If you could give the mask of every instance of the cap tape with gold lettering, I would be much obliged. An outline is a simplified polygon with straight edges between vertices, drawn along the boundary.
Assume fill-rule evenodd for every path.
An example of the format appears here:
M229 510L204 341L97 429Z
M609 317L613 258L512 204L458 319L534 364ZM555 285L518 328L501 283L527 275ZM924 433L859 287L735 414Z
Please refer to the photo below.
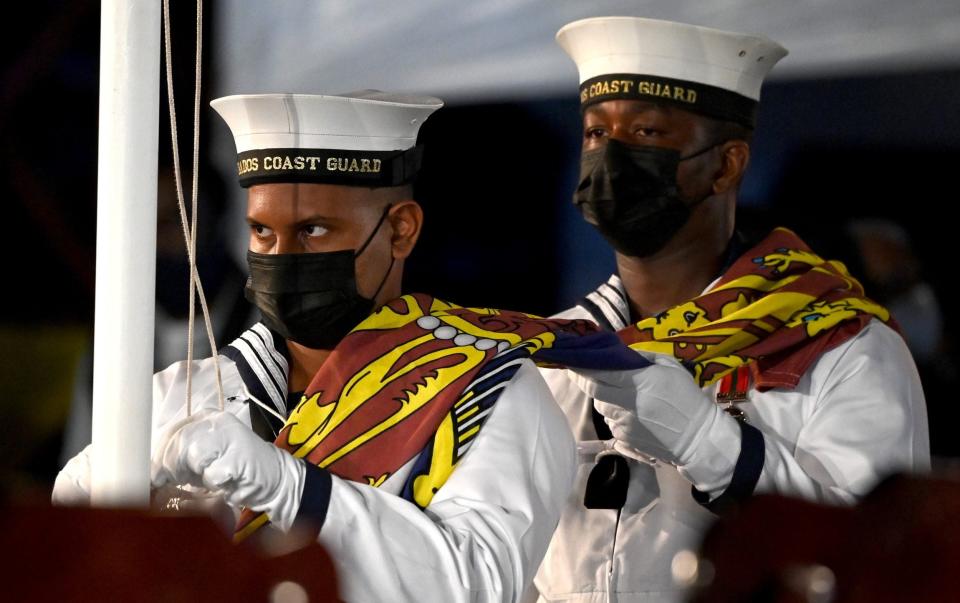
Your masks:
M237 95L216 99L210 103L226 122L234 136L237 150L237 173L242 187L271 182L308 182L373 187L394 186L411 182L420 167L422 148L415 144L421 124L443 104L439 99L392 94L375 91L363 91L340 95L271 94Z
M788 53L785 48L763 36L746 35L680 23L635 17L597 17L570 22L556 33L556 40L577 65L579 71L581 105L584 109L594 103L615 99L635 99L666 103L712 117L729 120L753 127L763 79L774 65Z

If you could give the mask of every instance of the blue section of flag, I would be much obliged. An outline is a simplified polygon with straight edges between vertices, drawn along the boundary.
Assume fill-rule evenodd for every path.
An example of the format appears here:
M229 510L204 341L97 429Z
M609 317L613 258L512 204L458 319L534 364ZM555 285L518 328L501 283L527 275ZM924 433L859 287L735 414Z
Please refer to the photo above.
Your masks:
M580 368L602 370L627 370L644 368L652 364L638 353L632 350L620 340L616 333L608 331L602 331L580 336L570 334L558 333L557 338L552 347L538 350L534 357L538 362L547 362L574 369Z

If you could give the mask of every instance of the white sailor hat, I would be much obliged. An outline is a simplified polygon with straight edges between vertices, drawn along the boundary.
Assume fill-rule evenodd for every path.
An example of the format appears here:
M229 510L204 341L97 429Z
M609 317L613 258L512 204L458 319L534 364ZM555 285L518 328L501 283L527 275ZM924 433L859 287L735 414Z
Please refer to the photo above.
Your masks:
M431 97L409 96L369 90L339 95L277 94L234 95L212 100L211 105L227 123L234 137L238 155L237 169L241 187L272 182L308 182L372 187L395 186L411 182L419 168L423 149L415 143L419 128L429 116L443 105L441 100Z
M634 17L598 17L575 21L561 28L556 35L557 42L575 62L579 70L581 107L585 108L594 103L614 99L635 99L669 103L691 111L753 127L763 78L788 50L763 36L746 35L674 22Z

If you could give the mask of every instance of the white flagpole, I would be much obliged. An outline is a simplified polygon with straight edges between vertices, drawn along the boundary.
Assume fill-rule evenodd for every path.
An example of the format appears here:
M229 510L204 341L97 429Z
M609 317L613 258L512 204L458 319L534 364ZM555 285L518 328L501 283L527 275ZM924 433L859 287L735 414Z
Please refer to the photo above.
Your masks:
M153 358L159 108L161 0L101 0L100 86L95 320L91 479L91 502L96 506L123 506L146 507L149 503L149 463L151 424Z

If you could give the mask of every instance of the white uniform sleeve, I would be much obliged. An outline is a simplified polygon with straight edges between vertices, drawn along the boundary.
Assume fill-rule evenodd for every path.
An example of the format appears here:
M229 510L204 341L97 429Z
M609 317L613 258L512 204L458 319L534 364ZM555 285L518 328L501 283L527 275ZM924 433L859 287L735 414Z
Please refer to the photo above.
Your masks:
M186 398L187 378L187 361L180 361L155 374L153 380L153 402L152 427L155 438L157 430L187 418ZM200 360L192 361L191 410L194 413L204 410L219 410L219 401L213 357ZM250 425L249 408L244 399L231 398L231 392L245 391L233 361L224 356L219 356L222 383L226 397L224 409L237 417L248 426Z
M853 503L885 476L898 471L918 472L929 469L929 444L925 402L916 368L902 338L886 325L873 321L853 339L823 355L793 392L779 394L775 403L799 405L801 412L764 414L762 393L757 396L753 424L763 435L763 465L755 491L781 493L824 502ZM737 450L737 464L743 462L739 433L733 429L719 429L711 433L707 449ZM708 468L709 461L704 457L699 465L681 470L693 483L719 483L713 478L722 467ZM722 487L710 489L708 493L718 495L730 482L733 467L728 463L726 480L718 480ZM764 420L778 416L784 424L776 425ZM790 423L790 416L797 416L796 425Z
M90 445L88 445L69 460L57 475L51 497L52 504L58 506L84 506L89 504L90 496L90 458L91 454Z
M319 540L332 553L341 583L341 594L347 601L518 601L538 568L572 486L575 467L575 446L566 422L538 371L526 360L501 395L479 435L450 478L423 511L403 499L371 487L333 477L329 505Z

